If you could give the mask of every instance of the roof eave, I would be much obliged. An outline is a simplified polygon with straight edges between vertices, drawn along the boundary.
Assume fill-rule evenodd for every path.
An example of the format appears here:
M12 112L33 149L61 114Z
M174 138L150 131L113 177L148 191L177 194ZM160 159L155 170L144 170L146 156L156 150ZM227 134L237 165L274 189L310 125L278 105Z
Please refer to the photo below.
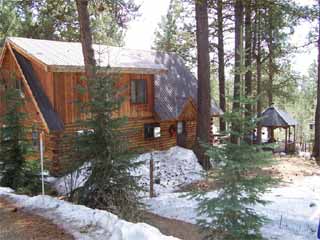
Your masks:
M138 68L130 67L99 67L99 71L101 72L108 71L112 73L125 73L154 74L160 74L158 75L166 74L168 70L164 68L146 68L136 67ZM85 72L85 70L84 66L67 66L55 65L51 65L48 67L48 71L55 72Z

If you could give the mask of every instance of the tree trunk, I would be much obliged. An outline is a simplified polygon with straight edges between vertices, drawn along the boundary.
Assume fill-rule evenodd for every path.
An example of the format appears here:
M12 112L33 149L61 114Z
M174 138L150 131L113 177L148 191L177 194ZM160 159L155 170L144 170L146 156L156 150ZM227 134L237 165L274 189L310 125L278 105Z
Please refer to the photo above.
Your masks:
M92 35L90 25L90 21L88 9L88 0L76 0L76 3L78 14L80 29L80 38L82 46L86 76L89 79L94 79L95 77L95 73L96 63L94 55L94 52L92 44Z
M257 105L257 114L258 118L261 117L262 108L261 97L261 80L262 72L261 51L261 20L259 7L257 5L258 0L256 0L256 4L255 8L256 14L256 22L255 20L256 27L255 25L256 31L255 30L256 38L256 47L255 47L257 52L256 55L256 71L257 91L257 98L258 96ZM258 122L257 131L257 143L260 144L261 142L261 127Z
M268 105L271 106L273 105L273 78L274 74L273 63L273 38L273 18L272 9L271 7L269 8L268 17L269 24L268 31L268 47L269 51L268 64L268 84L267 91L268 101ZM274 132L273 128L268 128L268 138L271 139L273 138Z
M218 61L219 93L219 102L221 110L224 112L226 111L226 107L225 86L225 72L224 45L223 24L223 0L218 0L217 5L217 11L218 31ZM226 129L226 124L223 117L220 117L220 131L225 133Z
M251 67L252 63L252 32L251 11L251 0L247 0L246 2L245 9L245 66L246 70L245 77L245 95L249 100L252 96L252 71ZM252 109L251 104L246 104L246 115L247 117L252 115Z
M235 65L234 85L233 108L233 112L235 113L239 113L240 109L241 79L241 60L242 42L243 36L242 38L243 16L243 4L242 0L236 0L235 5L235 58L235 62L234 67ZM240 126L241 128L239 121L237 122L233 122L232 125L232 131L236 133L240 133ZM239 137L232 133L231 138L231 142L235 144L239 143Z
M313 151L313 155L315 158L318 164L320 163L320 0L318 0L318 24L319 24L318 31L318 70L317 89L317 100L315 118L315 134Z
M207 0L195 0L196 16L196 26L197 44L198 66L198 90L197 113L197 123L196 134L197 142L195 148L195 152L199 160L203 167L207 169L210 167L208 158L204 155L204 150L201 146L201 143L209 143L209 133L211 130L211 116L210 107L211 103L210 90L210 69L209 48L208 17Z

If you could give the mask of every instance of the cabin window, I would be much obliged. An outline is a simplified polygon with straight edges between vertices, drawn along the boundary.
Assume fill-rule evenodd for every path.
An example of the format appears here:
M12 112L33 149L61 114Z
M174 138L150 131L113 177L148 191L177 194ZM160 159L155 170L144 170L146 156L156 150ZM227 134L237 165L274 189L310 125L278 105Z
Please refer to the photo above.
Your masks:
M15 80L15 86L17 90L21 90L21 80L17 78Z
M24 89L22 82L22 80L20 79L16 79L15 82L15 88L19 91L21 98L25 98Z
M145 139L152 139L161 137L161 131L160 124L158 123L154 123L150 124L145 124L144 127L144 135Z
M146 104L147 102L147 85L146 80L131 80L131 103L138 104Z
M34 150L39 150L39 132L35 129L33 129L32 132L32 146Z

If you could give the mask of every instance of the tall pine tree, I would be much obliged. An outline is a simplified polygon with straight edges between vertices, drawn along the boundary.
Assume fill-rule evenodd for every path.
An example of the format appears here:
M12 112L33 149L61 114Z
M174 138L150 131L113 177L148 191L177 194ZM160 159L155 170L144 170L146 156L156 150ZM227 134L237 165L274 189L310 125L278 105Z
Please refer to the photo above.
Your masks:
M140 189L137 184L136 178L131 175L130 171L136 167L137 163L134 162L132 154L128 152L125 139L123 133L120 129L124 121L122 118L116 117L115 112L119 109L121 102L116 84L117 76L104 69L102 74L97 74L97 69L94 52L92 44L92 37L90 23L89 0L76 0L79 18L80 28L80 34L85 65L86 77L83 84L88 100L82 104L81 108L85 119L79 123L83 129L83 133L78 137L75 151L79 153L79 157L85 161L90 161L91 173L86 183L80 190L80 202L90 207L104 209L108 210L126 219L132 219L136 217L137 209L139 208L138 193ZM131 11L135 12L136 8L131 1L111 1L104 1L107 7L107 12L112 17L116 17L115 21L120 25L124 23Z

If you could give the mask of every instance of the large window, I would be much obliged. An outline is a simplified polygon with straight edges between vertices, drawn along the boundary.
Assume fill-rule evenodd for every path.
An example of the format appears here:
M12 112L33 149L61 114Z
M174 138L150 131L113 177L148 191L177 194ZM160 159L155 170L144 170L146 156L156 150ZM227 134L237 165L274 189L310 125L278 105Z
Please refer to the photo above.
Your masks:
M146 80L131 80L131 103L138 104L146 104L147 102L147 85Z

